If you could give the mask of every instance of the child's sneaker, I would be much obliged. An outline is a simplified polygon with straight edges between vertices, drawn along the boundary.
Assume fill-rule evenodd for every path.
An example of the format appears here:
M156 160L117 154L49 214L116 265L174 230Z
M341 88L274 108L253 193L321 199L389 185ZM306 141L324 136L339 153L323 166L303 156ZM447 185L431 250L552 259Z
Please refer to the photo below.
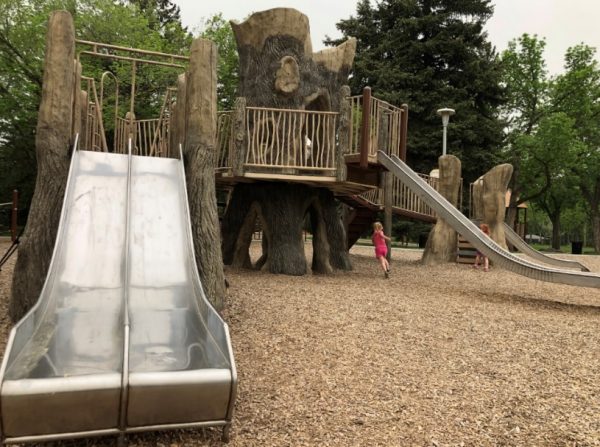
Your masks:
M486 272L490 271L489 270L489 268L485 267L484 267L483 271Z
M384 274L384 276L387 280L389 277L389 271L385 271Z
M474 269L478 269L479 267L479 266L475 264L476 265L472 265L473 270Z

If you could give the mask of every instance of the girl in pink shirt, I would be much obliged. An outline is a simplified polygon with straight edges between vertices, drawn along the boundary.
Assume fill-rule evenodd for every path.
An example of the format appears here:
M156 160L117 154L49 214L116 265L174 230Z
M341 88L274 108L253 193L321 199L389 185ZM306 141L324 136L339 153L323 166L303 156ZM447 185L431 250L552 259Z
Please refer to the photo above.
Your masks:
M382 224L379 222L375 222L373 225L373 230L372 241L375 247L375 256L379 261L382 269L383 269L385 278L389 278L390 267L386 257L387 257L387 248L386 241L391 241L391 239L384 234Z

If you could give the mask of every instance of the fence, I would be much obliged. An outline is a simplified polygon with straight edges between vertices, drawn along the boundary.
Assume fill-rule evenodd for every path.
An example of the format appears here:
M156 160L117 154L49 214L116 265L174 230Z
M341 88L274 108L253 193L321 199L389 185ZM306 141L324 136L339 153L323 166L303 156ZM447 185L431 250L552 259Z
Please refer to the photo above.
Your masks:
M155 119L133 120L133 122L125 118L117 118L115 129L115 152L120 153L126 153L129 136L132 132L133 145L132 150L132 155L153 156L168 156L169 152L169 119L165 117L161 119Z
M258 167L289 168L304 170L335 171L336 163L336 128L338 113L332 112L246 107L246 115L247 149L244 165L249 168Z

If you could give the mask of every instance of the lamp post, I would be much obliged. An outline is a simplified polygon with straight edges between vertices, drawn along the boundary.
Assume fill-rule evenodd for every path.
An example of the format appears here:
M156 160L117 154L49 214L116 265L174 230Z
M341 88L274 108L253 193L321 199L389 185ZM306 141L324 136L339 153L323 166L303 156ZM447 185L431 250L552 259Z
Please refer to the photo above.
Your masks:
M455 114L455 110L450 108L444 108L437 110L437 114L442 117L443 131L443 154L441 155L446 155L447 139L447 126L449 122L449 119L451 115Z

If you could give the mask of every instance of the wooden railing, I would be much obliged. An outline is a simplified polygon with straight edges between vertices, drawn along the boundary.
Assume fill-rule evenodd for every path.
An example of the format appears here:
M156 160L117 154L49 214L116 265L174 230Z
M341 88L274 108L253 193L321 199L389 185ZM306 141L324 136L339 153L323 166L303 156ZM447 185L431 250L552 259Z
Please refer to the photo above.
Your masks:
M435 217L435 212L418 196L403 183L398 178L394 177L392 183L392 207L413 213ZM384 198L383 193L383 189L379 188L365 192L359 196L378 206L383 206ZM439 179L425 174L418 174L424 181L438 191ZM459 189L459 200L458 209L462 210L462 179Z
M368 86L362 95L349 97L351 114L350 120L351 124L349 150L349 154L361 154L361 166L366 167L369 157L375 157L379 149L405 160L406 150L406 137L408 113L408 106L398 107L371 96Z
M392 207L398 208L410 212L430 216L435 216L434 210L430 207L418 196L403 183L398 178L394 177L392 182L393 186L392 191ZM418 174L423 180L435 189L438 190L439 179L425 174Z
M80 147L87 150L94 151L106 151L102 137L103 133L103 130L100 126L96 109L97 107L95 103L89 102L87 109L87 116L85 122L86 124L83 130L84 134L81 139L82 143Z
M335 175L336 159L336 127L338 112L329 112L251 107L246 107L247 148L244 163L245 168L287 168L305 171L332 171L331 175Z
M169 152L169 141L168 137L169 127L169 119L165 117L162 120L158 119L133 120L132 124L129 119L122 118L117 118L115 129L115 145L114 150L118 153L127 153L127 146L130 133L132 133L134 143L132 150L132 155L153 156L168 156ZM133 123L133 130L129 129Z
M233 132L232 131L232 111L223 111L217 114L216 156L216 166L217 170L227 169L232 167L232 152L231 148Z

